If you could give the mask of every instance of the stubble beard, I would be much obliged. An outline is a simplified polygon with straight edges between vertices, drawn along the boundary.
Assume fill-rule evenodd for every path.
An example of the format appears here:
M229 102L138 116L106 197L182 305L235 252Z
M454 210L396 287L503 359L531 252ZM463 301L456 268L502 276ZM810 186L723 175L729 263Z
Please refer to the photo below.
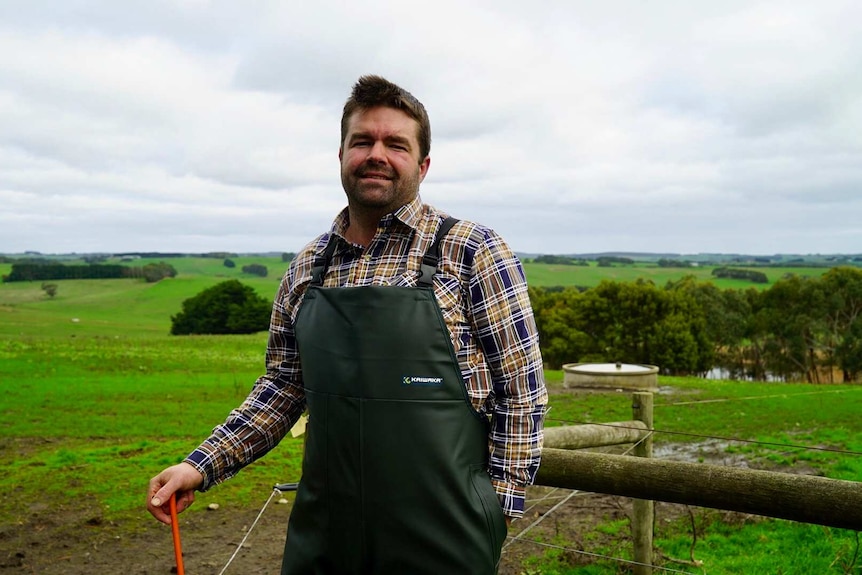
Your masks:
M418 173L405 176L399 175L390 169L388 175L390 179L371 182L361 182L364 171L381 171L368 165L363 165L352 173L348 174L342 173L342 184L350 205L358 209L380 212L384 215L412 201L418 193L419 183Z

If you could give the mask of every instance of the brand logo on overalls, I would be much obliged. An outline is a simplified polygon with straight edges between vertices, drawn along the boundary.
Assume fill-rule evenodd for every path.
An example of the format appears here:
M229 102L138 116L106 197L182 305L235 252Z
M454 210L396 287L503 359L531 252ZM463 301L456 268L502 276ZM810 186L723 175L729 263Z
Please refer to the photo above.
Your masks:
M402 379L402 385L407 386L440 386L443 382L443 378L439 377L404 376Z

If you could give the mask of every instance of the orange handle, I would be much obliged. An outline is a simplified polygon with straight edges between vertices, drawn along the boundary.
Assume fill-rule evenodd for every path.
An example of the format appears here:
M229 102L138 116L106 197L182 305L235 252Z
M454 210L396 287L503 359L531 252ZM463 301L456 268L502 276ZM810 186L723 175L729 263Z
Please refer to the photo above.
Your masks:
M171 521L171 526L173 538L173 543L176 561L177 575L184 575L184 569L181 544L178 519L177 515L176 494L171 494L169 502Z

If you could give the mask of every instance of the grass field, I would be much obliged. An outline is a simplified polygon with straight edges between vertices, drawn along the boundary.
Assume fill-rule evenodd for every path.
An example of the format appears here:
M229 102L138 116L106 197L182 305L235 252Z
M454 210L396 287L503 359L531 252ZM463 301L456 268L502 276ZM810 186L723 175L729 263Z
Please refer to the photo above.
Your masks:
M261 334L249 336L171 338L167 336L140 338L95 336L24 338L0 337L0 379L5 383L0 405L0 437L14 444L18 452L2 463L7 472L0 484L5 493L17 492L19 499L65 501L70 497L96 497L104 507L106 515L124 517L138 509L145 480L163 467L178 461L243 399L260 369L265 338ZM297 477L301 442L288 439L268 458L268 464L250 472L270 484ZM21 522L20 509L6 505L0 513L2 521ZM252 483L237 482L238 496L259 485L255 479Z
M599 267L594 261L587 267L567 265L541 264L525 261L524 267L530 286L573 286L592 287L604 279L615 281L633 281L639 279L648 279L660 286L671 280L677 280L689 274L701 281L710 281L720 288L766 287L787 274L819 277L829 268L807 267L744 268L765 272L770 282L766 284L757 284L741 280L714 278L711 274L714 266L704 266L688 268L672 268L660 267L651 262L639 262L624 265L616 264L612 267ZM237 278L263 288L270 286L272 294L288 264L275 257L243 256L230 259L236 263L236 268L226 268L221 259L197 257L157 258L144 258L125 263L126 265L141 266L162 261L170 264L177 270L180 277L204 277L214 281ZM256 278L242 272L242 267L253 263L265 265L269 272L268 278ZM0 276L9 274L12 265L7 263L0 263ZM69 260L68 264L83 263L77 260ZM120 263L118 259L112 259L107 263Z
M722 289L744 289L750 287L761 289L770 285L787 274L818 277L828 270L821 268L749 268L764 272L769 280L768 284L757 284L741 280L721 278L714 278L711 274L713 267L681 268L665 268L649 263L639 263L631 265L619 265L612 267L599 267L593 262L589 267L525 263L524 268L530 285L539 286L574 286L593 287L603 280L627 282L643 279L652 280L657 286L664 286L668 281L677 280L687 275L692 275L700 281L710 282Z
M141 522L141 498L147 478L189 453L245 396L262 369L266 335L169 337L170 315L178 312L182 300L225 278L243 274L206 262L171 262L180 272L178 277L153 284L130 280L61 281L57 296L50 300L37 284L0 284L0 462L5 472L0 478L0 526L26 525L30 511L36 504L64 510L82 508L84 513L134 528ZM704 436L774 443L784 447L721 439L722 452L728 459L744 457L751 465L782 469L801 469L839 479L862 481L862 386L733 382L661 377L655 412L658 445L686 444L696 453L704 443ZM708 573L860 573L856 537L847 531L776 521L728 526L705 512L699 516L698 557L708 562ZM198 514L212 498L235 505L257 505L273 483L298 479L302 440L288 438L264 460L242 472L241 477L199 497L203 503L189 512ZM625 420L630 418L630 401L618 394L573 395L559 390L562 373L549 371L546 378L554 389L548 425ZM619 573L618 565L600 562L588 567L572 567L565 554L538 550L525 564L525 574ZM691 537L687 520L658 526L656 545L667 555L686 556ZM261 262L270 267L270 278L242 277L267 299L273 297L284 264ZM624 556L629 546L607 544L607 539L585 550ZM597 527L596 532L625 541L627 527L611 523ZM557 276L580 285L570 274L584 269L570 268L535 282L558 286ZM674 569L698 574L702 570L674 565ZM832 448L851 453L807 449L803 446ZM540 266L527 266L529 276Z
M238 279L251 286L266 300L273 298L287 265L278 258L250 257L234 258L237 268L225 268L220 259L191 257L164 259L178 270L177 277L152 284L131 280L67 280L52 282L58 285L57 295L52 299L47 297L39 282L17 282L0 284L0 334L33 336L96 333L109 336L134 334L137 338L169 333L171 316L179 312L182 301L225 279ZM639 278L650 279L659 286L690 274L702 281L711 281L720 288L764 287L770 284L755 284L738 280L722 279L712 280L710 268L660 268L652 264L639 264L614 267L585 267L526 263L524 267L530 286L595 286L603 279L618 281L633 281ZM776 268L767 270L771 283L787 273L821 275L825 270L817 268ZM265 278L242 273L241 267L255 262L267 266L270 274ZM141 259L132 263L139 265L159 261L155 259ZM9 272L12 264L0 264L0 274Z

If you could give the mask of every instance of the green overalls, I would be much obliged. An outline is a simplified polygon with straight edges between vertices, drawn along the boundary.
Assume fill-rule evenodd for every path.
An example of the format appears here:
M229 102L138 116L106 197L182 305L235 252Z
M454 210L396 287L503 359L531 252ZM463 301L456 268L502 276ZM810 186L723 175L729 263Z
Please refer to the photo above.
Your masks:
M433 292L432 279L437 267L440 240L456 221L445 219L423 263L417 287L376 286L323 288L322 283L336 242L331 239L323 258L315 262L312 281L307 290L295 324L309 414L303 472L289 524L281 575L441 575L494 574L506 532L504 515L487 473L488 422L471 407L447 328Z

